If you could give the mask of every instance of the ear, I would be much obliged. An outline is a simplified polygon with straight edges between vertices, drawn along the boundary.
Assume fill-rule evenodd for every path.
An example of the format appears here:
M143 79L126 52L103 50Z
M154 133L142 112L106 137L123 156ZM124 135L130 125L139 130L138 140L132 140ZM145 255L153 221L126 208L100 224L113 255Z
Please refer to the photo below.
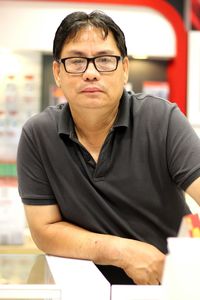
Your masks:
M123 63L124 77L124 85L126 85L128 81L129 71L129 61L128 57L126 57L123 59Z
M54 78L57 86L59 87L61 86L60 81L60 65L57 61L53 61L53 65L52 66Z

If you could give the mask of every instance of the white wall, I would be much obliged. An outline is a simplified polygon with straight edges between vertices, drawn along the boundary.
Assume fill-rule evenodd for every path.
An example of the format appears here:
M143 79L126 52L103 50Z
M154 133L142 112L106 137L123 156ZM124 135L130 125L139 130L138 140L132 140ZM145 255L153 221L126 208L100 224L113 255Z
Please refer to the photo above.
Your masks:
M200 31L191 31L190 33L189 31L188 46L189 50L188 53L188 96L187 94L188 102L188 116L189 120L200 137Z
M94 9L100 9L108 13L120 26L125 33L129 52L129 54L137 55L144 55L162 57L174 57L176 52L176 46L174 30L169 22L160 14L156 11L145 7L97 5L93 4L79 4L64 2L61 3L33 1L1 1L0 16L0 47L19 49L46 51L51 51L53 38L56 30L62 19L69 13L75 10L79 10L90 11Z

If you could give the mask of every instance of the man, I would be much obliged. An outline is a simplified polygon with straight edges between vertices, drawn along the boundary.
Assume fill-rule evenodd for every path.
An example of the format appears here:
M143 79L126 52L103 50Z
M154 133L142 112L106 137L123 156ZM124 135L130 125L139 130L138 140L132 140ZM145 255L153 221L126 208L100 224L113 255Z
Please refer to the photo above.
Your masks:
M18 150L18 168L19 190L24 205L29 226L35 243L45 252L53 255L92 260L109 280L111 283L160 284L167 246L167 236L176 236L182 217L190 212L185 202L183 191L185 191L200 204L200 142L187 120L174 104L159 98L126 92L124 88L128 78L128 60L124 34L111 18L101 12L96 11L89 14L82 12L76 12L69 15L62 21L55 35L53 50L53 71L56 83L63 91L68 103L49 108L28 120L23 129Z

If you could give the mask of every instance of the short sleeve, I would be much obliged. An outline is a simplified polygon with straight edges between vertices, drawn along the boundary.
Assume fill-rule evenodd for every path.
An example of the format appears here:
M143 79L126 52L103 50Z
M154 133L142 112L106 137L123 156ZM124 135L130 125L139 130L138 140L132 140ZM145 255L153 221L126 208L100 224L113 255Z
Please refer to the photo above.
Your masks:
M56 203L55 197L52 190L47 176L38 151L37 143L34 139L34 135L31 130L30 126L25 126L22 131L18 147L17 160L18 187L20 196L24 204L39 205L47 205Z
M188 120L180 110L176 107L172 110L169 122L167 137L167 157L169 170L172 177L175 182L184 190L196 179L200 176L200 140L198 136L192 127Z

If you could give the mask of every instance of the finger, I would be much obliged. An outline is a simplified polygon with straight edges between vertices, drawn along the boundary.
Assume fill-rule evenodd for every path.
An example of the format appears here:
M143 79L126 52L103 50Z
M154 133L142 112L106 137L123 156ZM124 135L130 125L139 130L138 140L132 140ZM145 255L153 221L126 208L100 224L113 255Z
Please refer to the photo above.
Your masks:
M152 272L154 273L149 274L149 277L148 284L153 285L160 285L160 278L158 277L160 277L158 273L156 272Z
M151 280L149 280L148 285L160 285L160 283L159 279L155 278L151 278Z

